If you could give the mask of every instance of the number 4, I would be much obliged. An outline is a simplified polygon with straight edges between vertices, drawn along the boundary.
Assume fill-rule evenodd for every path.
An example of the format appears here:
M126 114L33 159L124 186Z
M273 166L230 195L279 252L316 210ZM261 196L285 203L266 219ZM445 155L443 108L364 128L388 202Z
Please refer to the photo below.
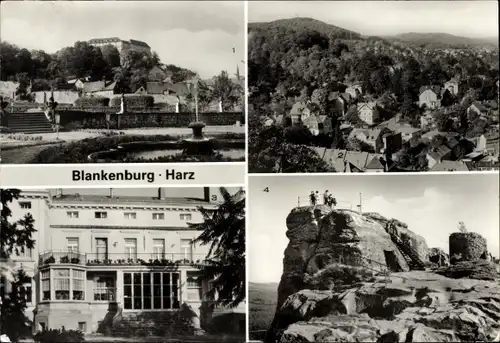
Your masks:
M263 191L267 193L269 192L269 188L267 186Z

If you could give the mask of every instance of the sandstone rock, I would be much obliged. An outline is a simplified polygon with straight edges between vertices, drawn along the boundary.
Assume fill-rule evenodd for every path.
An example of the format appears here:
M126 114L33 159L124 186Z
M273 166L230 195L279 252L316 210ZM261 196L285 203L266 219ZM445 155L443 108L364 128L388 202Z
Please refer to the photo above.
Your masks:
M288 323L277 331L274 341L283 342L445 342L476 341L491 341L500 331L500 288L496 282L467 279L452 279L430 272L405 272L392 274L388 283L364 283L344 292L303 290L289 297L278 312L277 317L287 312L289 319L295 318L296 322Z
M448 254L445 253L442 249L438 248L431 248L429 252L429 261L436 264L439 267L448 266L450 263Z
M392 241L389 235L379 223L352 211L344 210L333 210L326 206L319 205L315 206L301 207L293 209L287 218L287 235L290 241L285 251L283 274L278 291L278 310L288 296L302 289L309 288L309 282L306 276L312 277L332 264L343 264L368 268L375 273L387 269L398 271L409 271L406 261Z
M491 262L484 260L479 260L474 262L470 261L458 262L452 265L435 270L435 272L441 275L452 278L466 278L482 280L494 280L498 275L497 265Z
M379 223L386 229L390 222L394 224L394 228L396 229L397 235L403 242L407 242L416 252L422 261L429 261L429 250L425 238L409 230L407 224L404 223L396 219L388 219L384 217L377 213L363 213L364 216L373 220Z

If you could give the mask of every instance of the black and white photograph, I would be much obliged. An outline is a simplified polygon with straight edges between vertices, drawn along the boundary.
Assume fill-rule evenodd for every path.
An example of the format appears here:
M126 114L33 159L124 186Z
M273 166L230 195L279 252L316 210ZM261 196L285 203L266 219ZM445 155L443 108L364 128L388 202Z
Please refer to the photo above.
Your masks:
M229 187L162 187L154 188L2 189L1 276L1 342L43 343L66 342L221 342L242 343L246 341L246 319L245 192L243 188Z
M249 331L251 341L292 343L305 342L498 342L500 338L500 297L499 220L498 173L425 174L403 175L283 175L251 176L249 182L249 226L247 239Z
M244 2L176 1L2 1L0 16L1 45L0 50L1 69L0 82L1 110L1 162L7 164L129 163L158 162L245 162L245 31Z
M296 173L319 172L353 173L478 171L499 169L499 96L498 1L248 1L248 91L249 145L248 168L250 173Z

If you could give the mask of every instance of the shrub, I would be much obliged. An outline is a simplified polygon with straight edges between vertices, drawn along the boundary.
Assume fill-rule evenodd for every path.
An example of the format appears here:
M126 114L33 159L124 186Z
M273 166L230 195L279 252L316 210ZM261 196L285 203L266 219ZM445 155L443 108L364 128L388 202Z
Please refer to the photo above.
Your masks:
M91 106L98 107L108 107L111 99L103 97L97 96L96 96L94 97L84 97L78 98L75 102L75 106L80 107L93 107Z
M154 98L153 96L145 95L133 95L125 97L125 102L126 106L133 107L153 107L154 103ZM116 97L111 100L111 106L120 106L121 102L121 97Z
M342 285L349 285L356 284L360 282L369 282L374 280L374 272L361 266L356 266L337 264L332 264L305 280L314 289L320 289L325 290L335 288Z
M85 342L84 336L82 332L77 330L66 330L63 328L62 330L54 329L47 330L41 331L35 334L34 338L35 342L44 343L58 343L69 342L73 343L78 342Z

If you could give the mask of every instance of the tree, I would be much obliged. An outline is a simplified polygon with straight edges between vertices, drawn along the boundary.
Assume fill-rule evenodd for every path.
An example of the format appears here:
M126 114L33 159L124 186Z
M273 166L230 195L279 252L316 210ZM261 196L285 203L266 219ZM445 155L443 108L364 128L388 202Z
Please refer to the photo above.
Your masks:
M35 245L35 241L31 238L33 233L36 232L34 225L34 219L30 213L27 214L22 218L14 222L10 223L9 218L13 215L8 205L11 202L18 199L21 191L16 189L5 189L1 191L1 204L2 202L1 216L0 247L0 256L3 258L9 258L13 252L17 254L24 253L25 249L33 249Z
M30 281L30 279L21 268L14 276L14 280L10 284L10 291L7 296L4 297L1 302L1 312L0 316L2 325L2 333L5 333L13 342L17 342L22 337L29 334L30 328L28 318L23 314L27 307L26 302L26 291L24 284Z
M0 257L9 260L12 253L18 254L25 251L25 249L34 249L35 242L31 237L36 230L34 228L34 220L31 214L27 214L22 218L14 222L9 222L12 213L8 205L14 200L18 199L21 191L16 189L5 189L0 192L2 205L1 212L0 251ZM14 277L14 281L10 284L11 290L7 296L2 299L1 306L1 314L2 330L15 342L26 332L27 326L27 319L23 313L27 307L23 284L27 281L27 276L21 268ZM4 269L5 265L2 262L2 277L11 270Z
M218 100L222 102L223 110L231 110L234 106L239 100L239 92L242 91L241 87L233 82L229 77L227 71L222 71L219 75L214 77L214 82L212 90L212 94L213 98Z
M235 307L245 300L246 295L245 256L245 193L241 188L236 194L230 194L226 188L221 187L220 192L224 200L213 213L202 207L198 208L202 215L204 220L202 224L191 224L190 227L203 231L193 242L210 246L205 265L201 267L204 279L212 281L212 287L206 295L216 298L216 302L224 306Z

